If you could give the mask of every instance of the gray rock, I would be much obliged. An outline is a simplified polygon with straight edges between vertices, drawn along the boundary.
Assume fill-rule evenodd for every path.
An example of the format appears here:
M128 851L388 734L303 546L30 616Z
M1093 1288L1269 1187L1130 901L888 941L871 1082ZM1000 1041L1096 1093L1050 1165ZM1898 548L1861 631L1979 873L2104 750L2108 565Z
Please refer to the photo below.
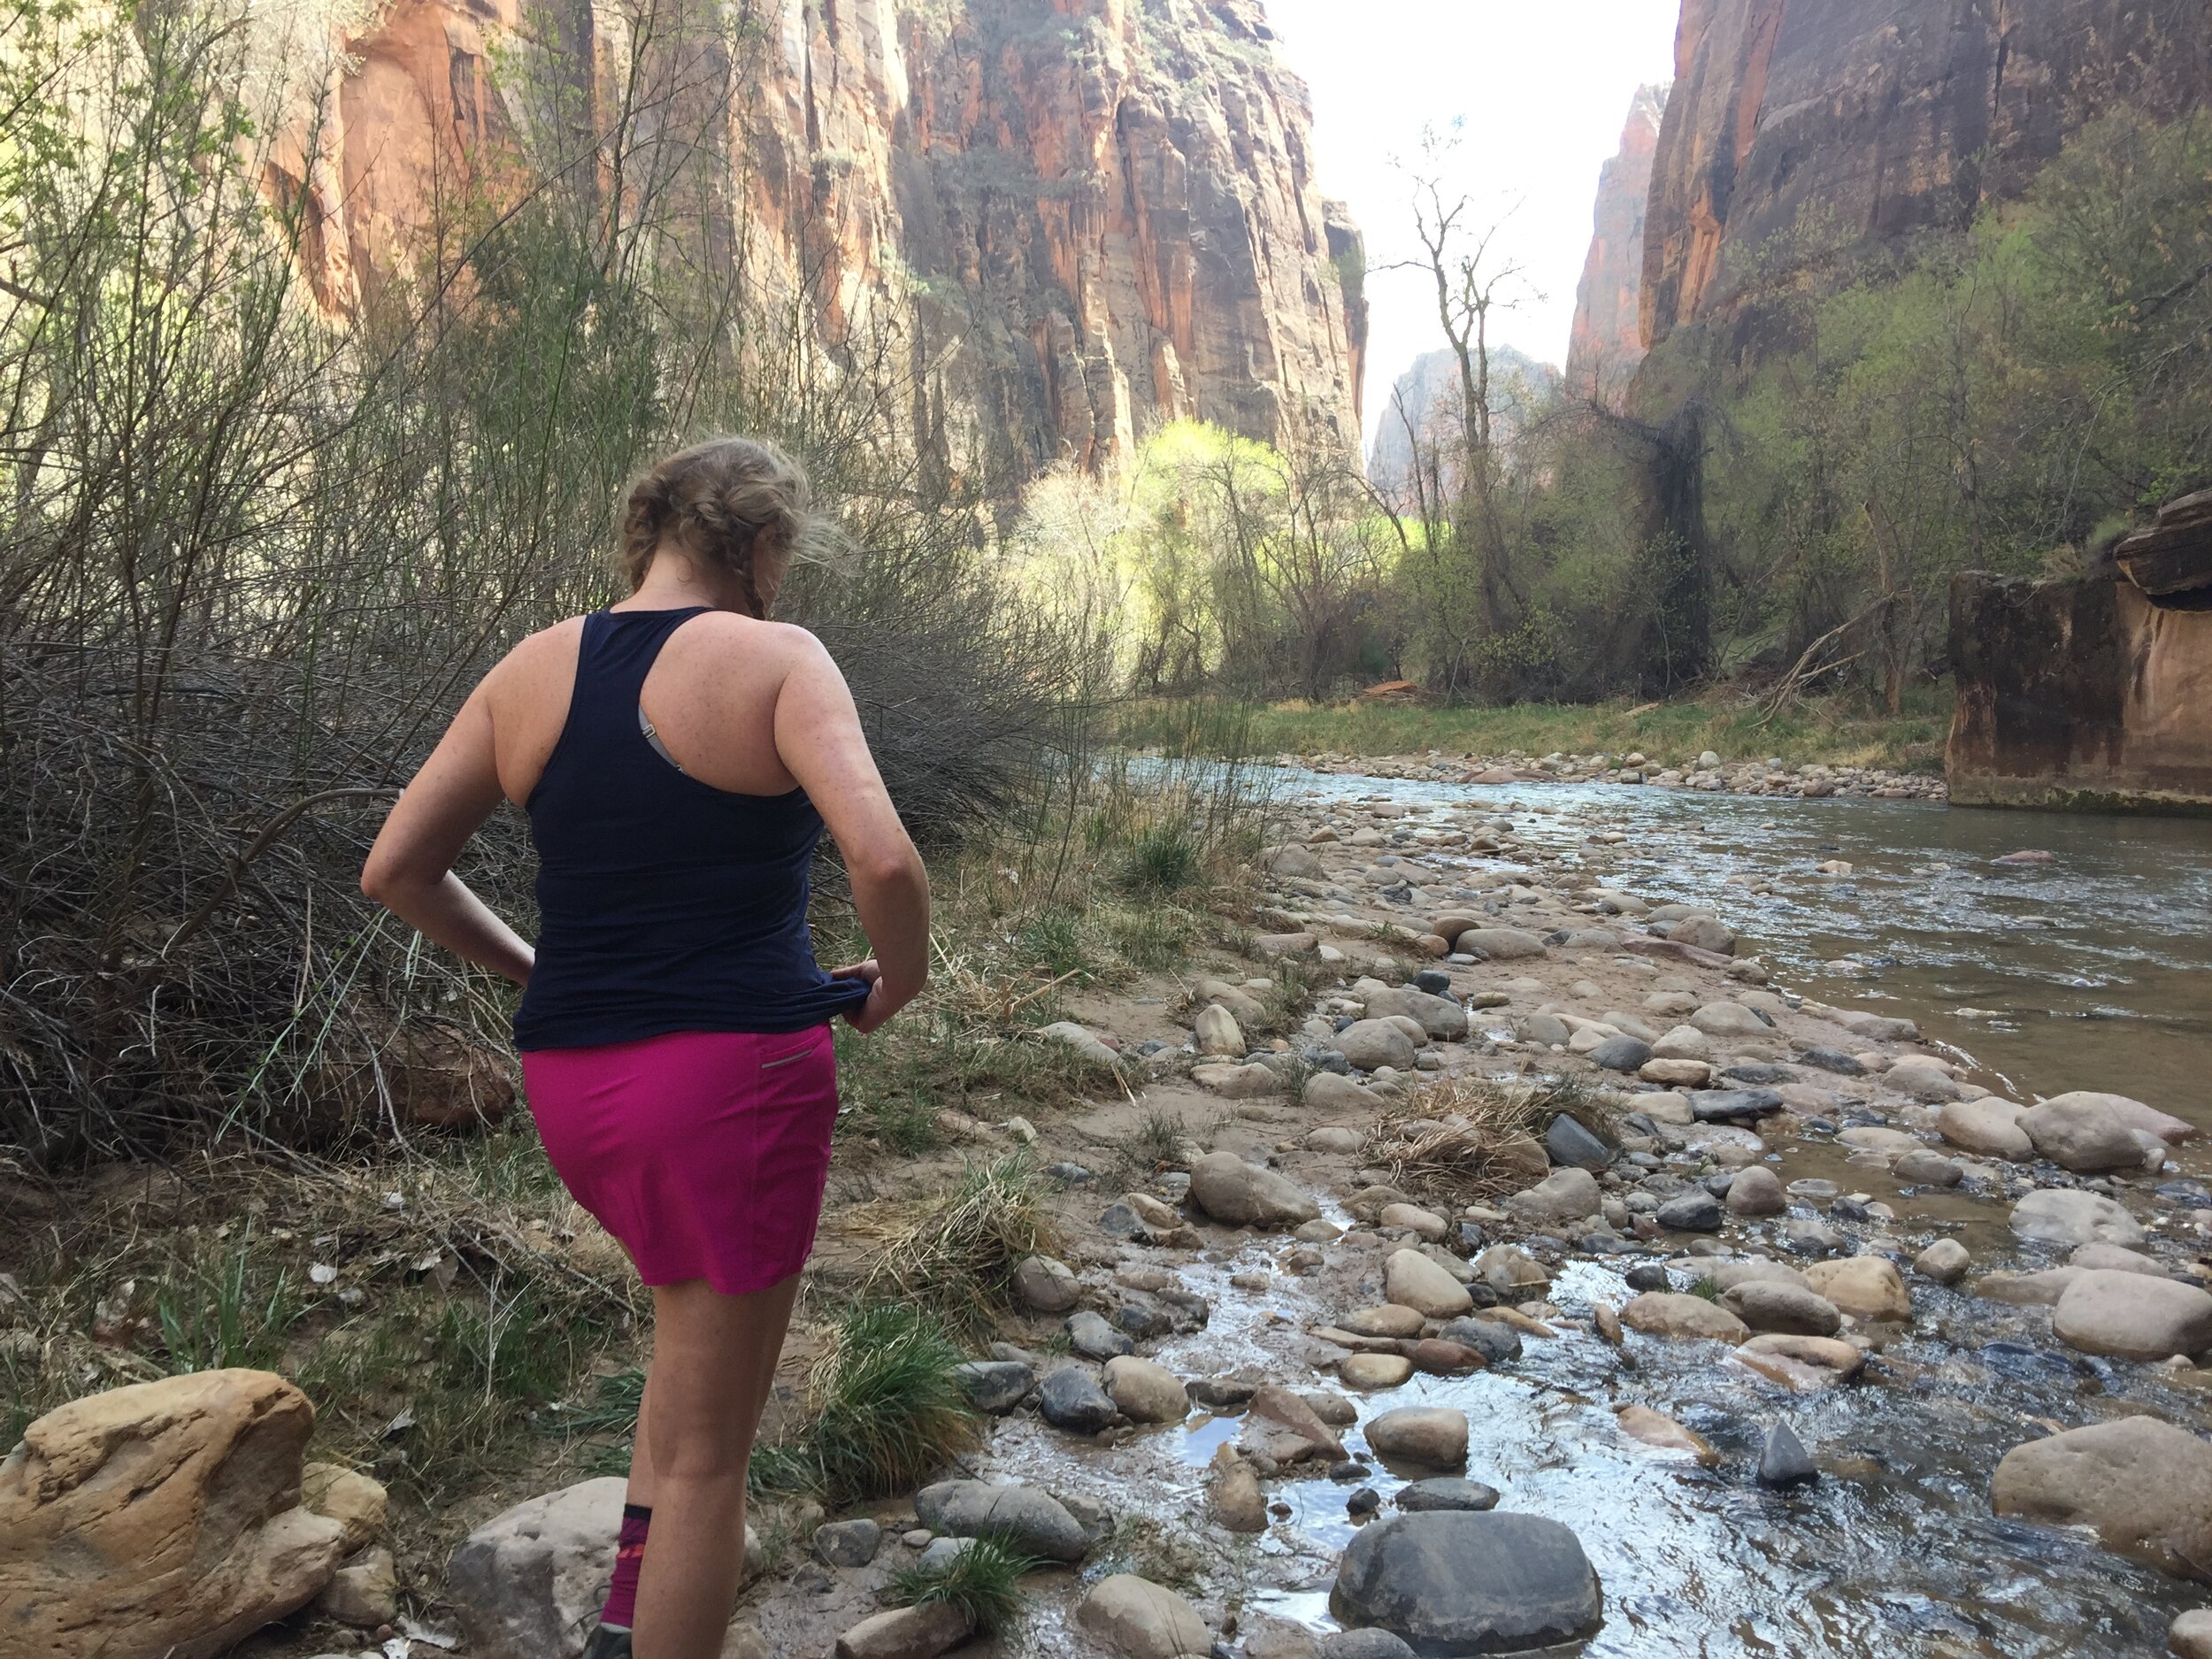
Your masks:
M2014 1448L2000 1463L1991 1484L1993 1513L2055 1525L2093 1527L2106 1548L2175 1576L2206 1579L2212 1571L2212 1444L2186 1430L2147 1416L2132 1416L2061 1432Z
M1755 1118L1781 1111L1785 1104L1779 1094L1770 1088L1728 1090L1702 1090L1692 1092L1688 1096L1694 1119L1700 1123L1722 1123L1746 1118Z
M1566 1025L1555 1016L1540 1012L1529 1016L1520 1023L1520 1030L1525 1038L1551 1047L1563 1046L1571 1040L1571 1033Z
M1738 1316L1753 1332L1832 1337L1840 1329L1840 1311L1825 1298L1810 1290L1776 1281L1754 1279L1742 1282L1722 1293L1721 1304Z
M975 1547L979 1540L965 1537L942 1537L933 1540L925 1546L915 1562L916 1568L923 1572L941 1575L950 1571L962 1555Z
M1963 1168L1955 1161L1932 1150L1921 1149L1905 1153L1892 1167L1892 1172L1899 1180L1919 1186L1947 1187L1957 1186L1963 1178Z
M1603 1196L1597 1181L1586 1168L1570 1166L1556 1169L1544 1181L1506 1197L1502 1205L1510 1214L1531 1225L1560 1225L1576 1221L1600 1213Z
M1523 930L1502 927L1486 927L1467 930L1459 934L1454 942L1456 951L1486 960L1515 960L1545 956L1547 949L1541 936Z
M1073 1622L1110 1652L1127 1659L1206 1659L1212 1647L1211 1632L1195 1609L1173 1591L1130 1573L1112 1575L1092 1586L1074 1609Z
M1915 1272L1939 1284L1952 1285L1964 1275L1970 1264L1970 1256L1965 1246L1956 1239L1944 1239L1932 1243L1916 1256L1913 1263Z
M1102 1361L1134 1352L1134 1344L1130 1338L1094 1311L1085 1310L1073 1314L1064 1322L1073 1351L1087 1357Z
M1402 1513L1370 1524L1355 1537L1340 1560L1330 1609L1348 1627L1379 1626L1405 1639L1417 1653L1441 1655L1492 1654L1562 1644L1592 1634L1602 1619L1597 1578L1574 1533L1555 1521L1517 1513L1440 1510Z
M456 1609L471 1652L493 1659L577 1659L611 1579L626 1483L619 1477L603 1477L529 1499L509 1509L470 1534L452 1555L445 1594Z
M1448 997L1414 988L1393 988L1363 993L1368 1017L1379 1018L1395 1016L1412 1018L1420 1025L1430 1038L1439 1041L1460 1041L1465 1039L1470 1026L1466 1009Z
M979 1410L1000 1416L1016 1408L1035 1385L1034 1368L1024 1362L986 1360L964 1362L953 1372L970 1404Z
M2016 1122L2032 1140L2037 1152L2073 1172L2088 1173L2140 1168L2146 1156L2122 1115L2093 1095L2076 1094L2051 1101L2021 1113Z
M956 1603L940 1601L887 1609L866 1617L838 1636L833 1650L834 1659L932 1659L964 1641L973 1632L972 1616Z
M1435 1477L1411 1482L1401 1489L1394 1501L1399 1509L1410 1512L1440 1510L1486 1511L1495 1508L1501 1495L1496 1489L1483 1483L1458 1477Z
M1376 1627L1325 1633L1316 1646L1317 1659L1417 1659L1414 1649L1396 1634Z
M1040 1559L1069 1563L1081 1561L1091 1542L1077 1518L1054 1497L1038 1488L1019 1485L995 1485L980 1480L956 1479L932 1484L915 1494L914 1508L919 1521L939 1532L963 1537L1002 1537L1024 1552Z
M1514 1327L1502 1319L1485 1319L1462 1316L1443 1325L1440 1333L1442 1340L1472 1348L1483 1355L1487 1364L1493 1366L1520 1358L1523 1351L1521 1336Z
M1606 1040L1589 1052L1587 1057L1594 1064L1603 1069L1625 1073L1633 1073L1652 1057L1651 1045L1637 1038L1624 1034Z
M1787 1209L1787 1198L1778 1176L1765 1164L1750 1164L1737 1172L1728 1187L1725 1196L1726 1206L1732 1213L1750 1218L1781 1214Z
M1696 1189L1663 1203L1655 1215L1661 1227L1674 1231L1705 1233L1718 1233L1722 1227L1725 1214L1721 1202L1707 1190Z
M1610 1165L1614 1157L1613 1148L1571 1116L1563 1113L1555 1116L1547 1129L1544 1141L1547 1152L1553 1164L1592 1171L1601 1171ZM1578 1214L1594 1213L1594 1206Z
M1013 1287L1017 1299L1030 1310L1046 1313L1063 1313L1074 1307L1080 1295L1080 1287L1071 1268L1055 1258L1036 1254L1024 1258L1016 1265Z
M2196 1286L2137 1271L2085 1269L2062 1291L2053 1314L2053 1333L2074 1348L2089 1353L2142 1360L2162 1359L2174 1355L2195 1355L2212 1348L2212 1295Z
M1094 1433L1110 1425L1118 1411L1094 1376L1084 1367L1070 1365L1047 1375L1040 1388L1040 1413L1047 1423L1075 1433Z
M1403 1029L1386 1018L1359 1019L1337 1034L1336 1046L1352 1067L1371 1071L1386 1065L1402 1071L1414 1070L1417 1051L1414 1041Z
M1830 1048L1817 1046L1800 1051L1795 1057L1801 1064L1840 1076L1858 1077L1865 1075L1865 1067L1855 1056Z
M1370 1448L1380 1457L1402 1459L1438 1468L1458 1468L1466 1463L1470 1428L1466 1414L1455 1409L1409 1407L1382 1412L1365 1424L1363 1432Z
M1736 934L1723 924L1711 918L1690 917L1677 922L1668 936L1671 941L1724 956L1735 955L1739 941Z
M1757 1471L1759 1481L1769 1486L1786 1486L1816 1479L1818 1471L1803 1444L1786 1423L1778 1422L1770 1429L1763 1448Z
M1830 1256L1846 1248L1849 1241L1839 1230L1819 1222L1799 1217L1786 1217L1779 1223L1782 1246L1793 1254L1812 1256Z
M863 1568L873 1561L882 1541L882 1529L876 1521L864 1517L825 1524L816 1528L812 1540L813 1554L826 1565L843 1568Z
M2012 1230L2022 1238L2074 1245L2098 1242L2139 1248L2147 1236L2124 1206L2101 1194L2069 1188L2040 1188L2022 1196L2010 1214Z
M1274 1171L1248 1163L1232 1152L1210 1152L1195 1160L1191 1170L1191 1197L1210 1218L1233 1225L1293 1226L1318 1218L1320 1208L1310 1194Z
M1064 1045L1097 1064L1110 1067L1117 1066L1119 1057L1115 1050L1093 1033L1074 1022L1062 1021L1041 1028L1038 1034L1041 1038Z

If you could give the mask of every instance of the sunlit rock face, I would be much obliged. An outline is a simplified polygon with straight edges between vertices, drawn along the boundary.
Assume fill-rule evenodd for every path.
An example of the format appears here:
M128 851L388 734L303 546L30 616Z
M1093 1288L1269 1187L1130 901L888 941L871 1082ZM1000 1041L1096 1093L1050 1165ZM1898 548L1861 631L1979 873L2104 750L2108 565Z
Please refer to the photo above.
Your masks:
M803 308L818 339L833 347L895 332L905 360L926 368L912 419L944 449L976 457L1009 488L1057 461L1110 470L1156 423L1194 415L1274 442L1307 436L1356 448L1365 319L1359 231L1317 188L1308 94L1279 58L1257 0L741 0L738 30L710 31L700 0L393 0L349 31L312 121L299 115L265 186L312 203L306 275L331 307L351 307L457 229L457 206L472 192L496 198L513 158L560 153L565 137L619 131L631 147L618 178L603 158L589 183L611 201L680 218L710 279L727 271Z
M1644 355L1640 314L1647 209L1667 88L1649 86L1640 88L1632 103L1618 153L1601 167L1594 215L1594 234L1578 288L1565 377L1570 395L1616 404Z
M1769 288L1839 252L1901 241L1931 227L1963 225L1985 201L2016 196L2079 124L2123 101L2162 117L2196 102L2205 89L2202 0L1683 0L1677 40L1677 75L1660 132L1649 197L1640 317L1645 345L1655 346L1692 322L1738 314Z

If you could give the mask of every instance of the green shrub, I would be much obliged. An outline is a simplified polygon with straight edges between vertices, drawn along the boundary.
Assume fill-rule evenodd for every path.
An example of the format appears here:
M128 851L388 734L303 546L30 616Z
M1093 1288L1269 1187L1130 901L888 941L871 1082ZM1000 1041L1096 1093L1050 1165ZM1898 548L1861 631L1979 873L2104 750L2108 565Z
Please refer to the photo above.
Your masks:
M895 1605L951 1604L964 1609L977 1632L988 1636L1016 1622L1024 1603L1018 1580L1039 1563L995 1540L979 1538L971 1541L942 1570L928 1571L915 1566L893 1572L887 1588Z
M812 1420L802 1440L827 1502L839 1505L912 1491L953 1455L974 1443L975 1417L953 1371L963 1357L938 1316L910 1302L880 1302L859 1304L849 1311L809 1379Z

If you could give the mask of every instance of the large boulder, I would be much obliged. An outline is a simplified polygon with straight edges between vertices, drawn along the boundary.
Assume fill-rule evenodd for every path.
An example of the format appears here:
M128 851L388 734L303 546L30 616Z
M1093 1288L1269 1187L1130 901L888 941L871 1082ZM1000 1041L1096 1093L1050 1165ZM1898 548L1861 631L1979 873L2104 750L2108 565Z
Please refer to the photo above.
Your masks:
M2009 1219L2013 1233L2024 1239L2074 1245L2099 1242L2134 1248L2147 1241L2144 1231L2123 1205L2101 1194L2069 1188L2040 1188L2024 1194L2013 1208Z
M2077 1095L2050 1101L2023 1112L2017 1121L2040 1155L2077 1173L2093 1173L2141 1167L2146 1153L2122 1115L2100 1100Z
M1197 1010L1194 1019L1194 1040L1197 1051L1202 1056L1240 1058L1247 1051L1246 1041L1234 1015L1226 1008L1217 1002L1210 1002Z
M2159 1360L2176 1355L2193 1356L2212 1348L2212 1294L2193 1285L2134 1271L2084 1270L2062 1292L2053 1315L2053 1333L2070 1346L2083 1352L2144 1360Z
M1802 1271L1810 1288L1842 1311L1862 1319L1878 1321L1901 1321L1911 1317L1909 1293L1895 1265L1886 1258L1870 1255L1812 1263Z
M2086 1525L2096 1532L2106 1548L2181 1577L2212 1582L2212 1442L2152 1417L2132 1416L2062 1432L2015 1448L2001 1461L1992 1481L1991 1502L1995 1514L2060 1525Z
M1548 949L1540 936L1524 930L1505 927L1487 926L1466 929L1455 937L1455 949L1462 953L1492 960L1510 960L1544 956Z
M1091 1543L1081 1524L1056 1499L1040 1489L1022 1485L998 1485L975 1479L952 1479L932 1484L915 1494L914 1510L923 1525L949 1536L1001 1538L1023 1553L1042 1560L1071 1563L1081 1561Z
M1127 1659L1207 1659L1212 1649L1212 1635L1203 1619L1189 1603L1174 1592L1133 1574L1114 1574L1094 1585L1074 1609L1074 1623L1109 1650Z
M1411 1308L1429 1317L1445 1319L1468 1312L1472 1307L1471 1294L1461 1282L1441 1266L1417 1250L1401 1248L1386 1260L1385 1270L1386 1295L1390 1302Z
M2030 1160L2035 1154L2034 1142L2018 1121L2025 1110L2010 1102L1992 1098L1971 1102L1954 1101L1943 1106L1936 1120L1937 1132L1945 1141L1978 1156L2017 1162Z
M1408 1407L1384 1412L1369 1420L1363 1432L1369 1446L1379 1457L1401 1459L1439 1468L1463 1468L1467 1458L1470 1428L1466 1413L1455 1409Z
M1288 1228L1319 1217L1319 1206L1310 1194L1276 1171L1248 1163L1232 1152L1217 1151L1202 1156L1192 1164L1190 1196L1210 1218L1230 1225Z
M305 1395L280 1377L257 1371L224 1369L134 1385L77 1399L32 1422L0 1468L0 1651L45 1659L135 1659L138 1655L202 1659L227 1652L256 1630L308 1604L329 1585L349 1548L347 1522L302 1506L303 1457L315 1418Z
M1599 1581L1573 1532L1554 1520L1492 1510L1436 1509L1403 1513L1368 1525L1355 1537L1342 1556L1329 1609L1345 1625L1381 1627L1402 1638L1417 1655L1451 1659L1559 1646L1590 1635L1602 1621Z
M1382 987L1366 990L1356 988L1371 1018L1409 1018L1421 1025L1428 1037L1441 1041L1462 1041L1470 1030L1466 1009L1450 998L1412 988Z
M1502 1208L1520 1220L1531 1225L1560 1225L1585 1218L1601 1212L1602 1192L1595 1178L1585 1168L1563 1166L1533 1187L1510 1195L1502 1202Z
M1690 1294L1649 1291L1632 1298L1619 1314L1624 1325L1647 1334L1670 1339L1710 1339L1740 1344L1751 1333L1740 1318L1719 1304Z
M1333 1038L1333 1045L1353 1068L1371 1071L1386 1065L1402 1071L1414 1069L1417 1049L1414 1040L1392 1018L1371 1018L1356 1021Z
M448 1569L447 1597L457 1611L472 1659L578 1659L612 1577L626 1489L623 1479L611 1476L588 1480L526 1500L501 1513L470 1534L455 1550Z
M2079 1104L2100 1106L2115 1114L2130 1129L2148 1133L2170 1144L2178 1144L2199 1133L2194 1125L2131 1098L2117 1094L2090 1091L2073 1091L2055 1096L2042 1103L2048 1107Z

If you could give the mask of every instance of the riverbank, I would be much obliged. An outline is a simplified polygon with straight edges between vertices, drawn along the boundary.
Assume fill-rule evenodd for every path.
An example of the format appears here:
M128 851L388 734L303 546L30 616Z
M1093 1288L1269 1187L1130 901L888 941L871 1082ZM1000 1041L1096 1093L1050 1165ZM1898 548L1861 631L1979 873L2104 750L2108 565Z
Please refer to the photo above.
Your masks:
M1993 1510L1993 1483L2053 1432L2200 1420L2212 1374L2099 1347L2056 1302L2083 1282L2108 1305L2119 1273L2199 1294L2212 1217L2199 1135L2158 1154L2178 1167L2062 1168L2019 1124L2034 1094L1898 1015L1899 1002L1801 969L1793 921L1696 859L1734 818L1669 828L1636 812L1661 791L1318 780L1276 792L1273 850L1258 862L1175 852L1161 823L1098 839L1079 902L1024 910L1011 865L941 880L961 921L930 1003L853 1062L831 1197L772 1415L772 1439L801 1448L849 1309L891 1291L941 1315L961 1343L981 1430L945 1467L1022 1487L1023 1546L1068 1563L1027 1575L1019 1617L977 1654L1133 1653L1078 1616L1119 1574L1172 1594L1144 1604L1251 1659L1312 1655L1348 1551L1432 1499L1483 1507L1481 1558L1588 1564L1608 1617L1589 1653L2143 1653L2196 1597L2176 1563L2144 1563L2159 1526L2212 1525L2187 1491L2159 1514L2095 1515L2047 1482ZM356 1171L347 1214L220 1170L180 1171L163 1206L139 1200L144 1237L220 1233L305 1282L320 1310L269 1354L310 1383L323 1413L315 1449L391 1483L400 1614L476 1659L503 1659L449 1553L511 1502L623 1467L641 1340L618 1298L570 1314L544 1286L620 1256L545 1180L525 1123L437 1155L449 1172ZM943 1538L983 1529L960 1490L855 1496L784 1487L757 1511L764 1553L730 1651L818 1659ZM473 1352L503 1406L502 1439L423 1439L429 1378L465 1401ZM254 1641L255 1655L318 1655L378 1633L311 1610ZM114 1257L84 1266L70 1380L127 1269ZM315 1357L358 1350L375 1330L386 1365L372 1394ZM1924 813L1910 805L1733 802L1734 813ZM1780 1424L1801 1443L1813 1479L1762 1484ZM1809 841L1796 856L1804 903L1834 881ZM447 1179L480 1186L466 1221L438 1199ZM1567 1618L1584 1604L1569 1570L1551 1581ZM2117 1554L2043 1522L2097 1525ZM1868 908L1866 955L1880 955L1880 898Z
M1178 754L1317 756L1481 758L1505 764L1551 756L1646 756L1655 770L1691 769L1707 750L1738 766L1771 757L1793 769L1818 765L1939 777L1953 712L1949 686L1913 687L1902 714L1893 717L1850 698L1796 700L1770 716L1767 704L1724 688L1697 699L1638 704L1624 701L1570 705L1525 703L1501 708L1435 707L1385 698L1322 705L1294 701L1262 704L1203 699L1141 702L1118 713L1116 733L1124 743Z

